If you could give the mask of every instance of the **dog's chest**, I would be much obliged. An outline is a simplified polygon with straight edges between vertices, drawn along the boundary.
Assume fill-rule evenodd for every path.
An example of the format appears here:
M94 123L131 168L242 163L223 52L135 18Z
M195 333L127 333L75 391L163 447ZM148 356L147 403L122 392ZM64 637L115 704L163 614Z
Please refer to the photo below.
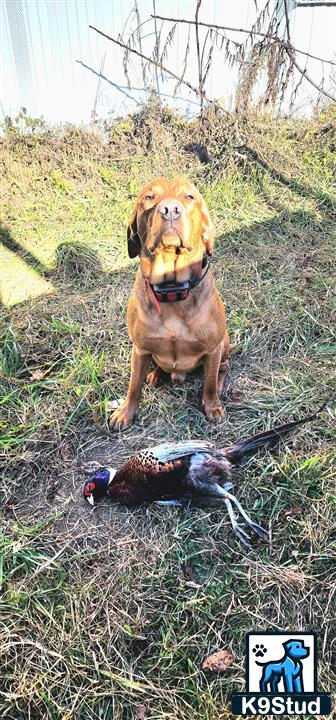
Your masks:
M194 353L203 353L207 351L209 344L209 333L205 325L202 327L195 322L193 326L179 317L174 316L163 319L154 325L151 329L147 330L146 342L149 342L151 346L150 350L156 352L164 350L166 354L179 355L190 351Z
M146 334L143 338L143 344L147 352L151 353L156 364L167 372L170 373L177 371L184 373L192 370L200 364L205 356L209 351L209 328L203 327L195 323L193 327L182 319L175 316L167 318L163 321L153 324L151 329L146 328ZM213 331L214 338L211 343L215 346L218 342Z

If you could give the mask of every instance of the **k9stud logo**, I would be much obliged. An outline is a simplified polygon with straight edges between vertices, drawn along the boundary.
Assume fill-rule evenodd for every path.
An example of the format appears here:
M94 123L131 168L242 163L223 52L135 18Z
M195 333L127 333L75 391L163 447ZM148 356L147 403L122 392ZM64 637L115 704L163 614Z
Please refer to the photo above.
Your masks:
M322 715L329 714L331 705L329 695L317 692L317 672L316 637L314 633L297 632L289 633L251 633L246 636L246 693L237 693L232 696L232 713L246 716L257 715Z

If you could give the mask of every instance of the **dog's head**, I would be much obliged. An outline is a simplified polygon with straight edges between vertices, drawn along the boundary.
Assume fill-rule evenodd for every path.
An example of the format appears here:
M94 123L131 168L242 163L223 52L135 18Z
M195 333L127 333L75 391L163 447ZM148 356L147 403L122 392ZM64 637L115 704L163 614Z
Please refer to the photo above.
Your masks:
M304 642L301 640L289 640L283 643L285 650L287 655L294 660L296 659L300 659L308 657L310 649L304 646Z
M170 180L159 178L147 184L138 195L129 225L127 235L129 256L133 258L139 255L143 274L154 282L160 276L166 277L179 270L185 270L201 260L206 252L210 256L213 251L213 230L207 204L198 191L190 182L177 178Z

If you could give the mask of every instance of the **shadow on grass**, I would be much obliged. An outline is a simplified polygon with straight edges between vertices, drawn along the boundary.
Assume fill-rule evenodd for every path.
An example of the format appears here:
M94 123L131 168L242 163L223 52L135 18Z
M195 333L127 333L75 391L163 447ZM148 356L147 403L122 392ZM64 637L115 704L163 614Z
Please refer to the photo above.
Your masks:
M0 280L0 305L8 309L12 305L21 304L35 297L50 293L50 287L51 270L30 251L15 240L7 227L0 224L0 245L1 257ZM32 292L22 299L29 284L31 285ZM21 300L12 302L12 298L16 295L21 295ZM10 258L10 261L6 260L6 251Z
M321 233L332 234L333 222L331 216L323 220L318 220L314 213L303 209L290 213L278 206L275 217L248 225L243 225L237 230L227 232L217 237L217 247L223 252L226 248L229 253L235 255L245 255L248 259L256 253L256 260L262 245L269 245L274 250L278 250L284 253L300 249L306 254L315 247L320 247Z
M54 267L50 268L42 262L31 252L13 238L7 227L0 225L0 251L1 247L10 253L10 258L9 262L10 272L3 261L0 271L0 307L8 308L22 305L48 293L46 286L42 286L44 281L48 282L48 291L52 287L54 293L58 294L65 283L67 293L77 292L79 288L89 290L105 276L110 276L103 269L102 264L97 252L85 244L72 242L59 244L56 250L56 262ZM32 294L23 300L15 301L15 294L20 296L23 285L29 285L29 278L32 284ZM12 293L9 297L5 289L11 275ZM33 290L34 275L37 287Z
M334 218L336 217L336 206L334 200L327 194L319 190L316 190L303 184L292 178L287 177L282 173L275 169L270 167L268 163L252 148L246 145L244 145L239 148L239 153L245 157L251 160L266 172L277 182L295 192L302 197L309 199L313 199L319 203L319 209Z
M0 242L6 249L19 256L29 267L45 277L49 277L50 271L47 266L40 262L36 256L17 242L12 236L8 229L4 226L0 226Z
M222 234L216 239L215 266L219 267L228 255L240 256L262 262L267 261L266 253L262 254L261 249L268 246L274 250L274 254L293 252L296 248L306 255L319 245L319 240L322 232L331 233L331 217L327 215L324 220L317 220L314 213L304 210L292 212L277 206L276 217L247 225L242 225L239 229ZM7 228L4 226L0 228L0 244L16 256L43 281L48 281L50 287L52 282L53 294L59 294L66 287L67 294L75 293L79 290L92 292L95 286L100 287L113 286L117 279L123 283L126 277L133 283L136 268L132 266L126 268L113 270L104 270L102 263L97 251L86 244L77 242L61 243L56 250L56 263L54 268L50 269L33 254L14 239ZM12 304L18 306L34 299L33 295L29 298ZM7 306L3 296L0 305ZM39 295L47 294L42 291Z

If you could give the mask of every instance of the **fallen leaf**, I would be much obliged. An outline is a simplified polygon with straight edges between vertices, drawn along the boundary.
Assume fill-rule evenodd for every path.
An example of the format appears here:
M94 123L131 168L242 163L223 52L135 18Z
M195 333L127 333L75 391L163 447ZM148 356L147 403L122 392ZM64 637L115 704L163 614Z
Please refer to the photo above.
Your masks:
M72 463L72 459L71 446L69 443L65 443L61 445L59 450L62 461L66 464Z
M234 660L234 655L230 649L225 649L207 657L203 662L202 667L203 671L218 672L224 672L228 670L232 665Z
M44 371L42 370L38 370L38 369L31 372L31 377L32 379L37 381L41 380L49 373L50 369L48 367L48 369Z

